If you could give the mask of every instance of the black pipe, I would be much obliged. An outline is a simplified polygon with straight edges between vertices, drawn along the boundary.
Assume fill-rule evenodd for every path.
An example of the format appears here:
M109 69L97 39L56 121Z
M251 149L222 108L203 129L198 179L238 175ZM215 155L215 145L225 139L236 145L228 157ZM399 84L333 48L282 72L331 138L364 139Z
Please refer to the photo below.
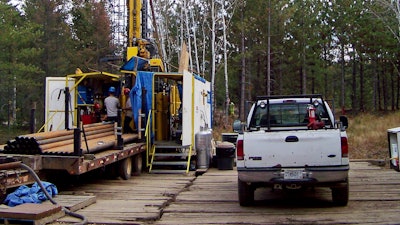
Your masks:
M75 128L74 131L74 155L78 156L82 156L81 141L81 133L79 128Z
M122 134L121 117L121 109L118 109L117 120L117 126L116 130L117 138L117 148L119 149L123 149L123 141Z
M69 87L65 87L65 92L64 90L65 98L65 129L68 130L69 130L69 104L70 98L69 91Z
M36 128L35 125L35 116L36 106L36 102L34 102L31 109L30 118L30 133L35 133Z

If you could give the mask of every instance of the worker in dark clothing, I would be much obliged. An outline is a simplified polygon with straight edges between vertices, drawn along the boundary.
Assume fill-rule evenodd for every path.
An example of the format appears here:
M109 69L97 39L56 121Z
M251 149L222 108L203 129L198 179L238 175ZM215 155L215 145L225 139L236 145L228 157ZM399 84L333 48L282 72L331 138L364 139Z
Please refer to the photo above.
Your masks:
M124 112L125 112L125 116L123 130L124 133L133 133L133 129L131 128L130 124L132 120L133 113L132 112L132 107L130 98L129 93L130 93L130 89L129 88L125 88L124 91L124 93L126 97L126 101L125 108L123 108Z

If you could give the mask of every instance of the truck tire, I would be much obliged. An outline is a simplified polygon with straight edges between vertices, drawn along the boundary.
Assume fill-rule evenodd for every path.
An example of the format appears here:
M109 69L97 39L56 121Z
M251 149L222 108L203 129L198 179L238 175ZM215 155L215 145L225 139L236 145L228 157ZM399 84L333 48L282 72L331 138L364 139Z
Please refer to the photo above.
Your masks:
M119 175L122 179L127 180L131 177L132 169L132 161L131 157L128 157L119 162L119 167L118 169Z
M332 199L334 204L340 206L345 206L348 204L349 196L349 183L347 180L343 187L336 187L332 188Z
M139 176L142 172L143 165L143 161L142 154L138 154L134 156L133 155L132 166L132 173L130 173L134 176Z
M254 202L254 190L252 186L238 179L238 188L239 204L242 206L251 206Z

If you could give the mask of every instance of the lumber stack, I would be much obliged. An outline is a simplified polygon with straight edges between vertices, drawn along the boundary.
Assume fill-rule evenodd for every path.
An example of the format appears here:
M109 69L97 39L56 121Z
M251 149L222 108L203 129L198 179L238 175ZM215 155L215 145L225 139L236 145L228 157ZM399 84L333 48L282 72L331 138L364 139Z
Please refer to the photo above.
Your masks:
M4 147L4 153L15 154L39 154L62 155L70 155L74 154L74 130L62 130L56 131L38 133L18 136L13 140L9 140ZM105 124L101 123L96 123L94 124L90 124L84 125L81 134L81 148L84 153L91 153L113 148L117 142L113 123L109 123ZM137 135L133 134L123 135L124 143L131 142L137 138Z

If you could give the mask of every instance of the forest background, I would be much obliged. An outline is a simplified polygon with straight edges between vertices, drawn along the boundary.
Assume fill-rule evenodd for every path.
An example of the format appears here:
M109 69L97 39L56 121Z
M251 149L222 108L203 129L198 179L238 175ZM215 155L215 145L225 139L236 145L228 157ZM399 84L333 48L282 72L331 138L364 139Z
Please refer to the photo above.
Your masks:
M154 14L149 12L148 37L152 38L157 31L163 59L170 71L177 71L182 42L187 43L190 54L189 69L211 81L214 92L215 126L219 127L227 122L229 104L234 103L236 110L233 117L243 120L250 100L259 95L307 94L318 93L331 101L338 113L351 113L351 119L361 118L360 113L369 113L377 116L399 111L400 89L399 71L400 67L399 1L387 0L343 0L339 1L313 0L306 1L280 0L148 0L153 6ZM78 67L84 72L101 71L117 73L124 60L126 41L126 21L125 0L31 0L17 1L0 0L0 72L0 118L1 126L23 128L29 120L32 104L36 105L37 113L36 123L40 126L44 123L44 77L72 75ZM392 119L380 132L385 137L385 129L398 126ZM385 141L379 136L380 147L373 146L382 150ZM365 132L355 135L370 140ZM366 152L358 157L369 157ZM378 121L375 117L366 120ZM374 128L367 126L366 130Z

